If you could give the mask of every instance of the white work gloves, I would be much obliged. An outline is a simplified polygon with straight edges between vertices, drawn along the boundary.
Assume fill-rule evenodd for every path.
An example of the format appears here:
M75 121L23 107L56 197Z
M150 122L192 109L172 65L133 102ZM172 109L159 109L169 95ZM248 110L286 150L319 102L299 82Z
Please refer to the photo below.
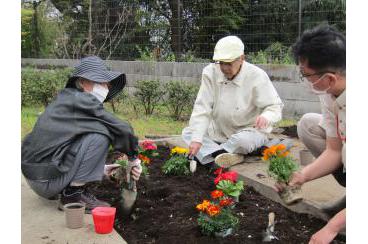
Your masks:
M121 167L121 165L119 164L108 164L110 165L105 165L104 168L104 174L106 177L110 177L113 171L119 167Z
M141 160L140 159L136 159L133 161L128 161L128 165L126 169L127 182L130 183L130 176L132 176L133 180L138 181L142 172Z
M130 177L136 181L138 181L142 172L141 160L137 159L133 160L135 161L128 161L128 165L126 169L126 179L129 184L130 181ZM110 164L104 166L104 174L106 177L110 177L115 170L122 166L119 164Z

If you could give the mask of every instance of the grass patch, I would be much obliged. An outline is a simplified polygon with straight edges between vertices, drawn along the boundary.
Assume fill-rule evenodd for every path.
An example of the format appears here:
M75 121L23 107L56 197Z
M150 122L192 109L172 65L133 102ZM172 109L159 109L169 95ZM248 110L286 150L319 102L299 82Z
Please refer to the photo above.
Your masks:
M31 132L37 120L39 113L41 113L45 110L41 107L22 107L21 110L21 138L23 139L25 135L26 135Z
M118 112L114 114L121 119L128 122L132 125L137 136L142 139L147 135L156 135L160 136L165 135L178 135L182 133L183 128L187 126L189 120L177 121L171 118L165 107L162 106L158 107L156 113L150 116L143 115L143 111L135 111L129 106L123 107L125 106L119 105ZM30 133L37 120L39 114L44 111L44 107L22 107L21 112L21 135L23 139L26 134ZM284 119L276 124L276 127L284 127L298 124L296 119ZM106 111L112 112L111 106L108 104L106 104ZM187 116L189 119L189 112Z
M285 127L292 126L297 124L298 120L294 119L282 119L282 120L277 123L276 123L275 127Z
M141 113L137 114L131 109L124 108L126 109L119 109L115 115L121 119L130 123L134 130L136 135L141 139L143 139L145 135L177 135L181 134L183 128L187 126L188 121L176 121L169 117L168 115L160 116L158 114L154 114L151 116L145 116ZM21 133L22 139L29 133L30 133L37 120L39 114L44 111L44 107L22 107L21 112ZM111 108L107 103L106 108L111 113Z

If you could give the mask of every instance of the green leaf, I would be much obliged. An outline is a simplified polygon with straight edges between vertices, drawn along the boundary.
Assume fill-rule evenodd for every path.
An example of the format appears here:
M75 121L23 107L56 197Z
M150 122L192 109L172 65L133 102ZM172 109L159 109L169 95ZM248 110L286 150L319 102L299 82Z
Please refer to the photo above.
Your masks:
M299 167L297 163L295 162L293 158L289 157L274 157L269 160L269 164L268 171L269 175L279 182L288 183L292 174L296 171L297 171Z
M185 155L174 154L170 159L166 161L162 167L162 170L164 174L169 175L190 175L189 162Z
M228 180L221 180L216 186L216 188L223 191L224 193L224 194L235 197L239 196L244 189L244 185L243 181L239 181L235 183L232 182Z

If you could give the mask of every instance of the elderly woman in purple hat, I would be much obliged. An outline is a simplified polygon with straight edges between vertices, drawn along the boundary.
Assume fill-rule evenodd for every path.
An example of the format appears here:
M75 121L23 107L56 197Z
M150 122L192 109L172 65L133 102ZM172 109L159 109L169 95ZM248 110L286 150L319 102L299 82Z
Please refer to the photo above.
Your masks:
M22 172L31 188L39 195L49 199L61 194L59 209L65 204L73 202L80 202L85 204L87 213L97 206L110 206L105 202L97 199L89 190L88 183L101 180L104 174L108 174L110 168L105 163L110 144L118 151L128 155L129 163L127 175L135 180L139 179L142 170L139 159L137 159L138 149L138 140L134 133L133 128L126 122L122 121L104 109L103 103L113 98L124 88L126 81L125 74L109 71L103 61L99 57L91 56L82 59L75 69L65 88L61 90L54 102L49 105L38 119L31 133L27 135L22 144Z

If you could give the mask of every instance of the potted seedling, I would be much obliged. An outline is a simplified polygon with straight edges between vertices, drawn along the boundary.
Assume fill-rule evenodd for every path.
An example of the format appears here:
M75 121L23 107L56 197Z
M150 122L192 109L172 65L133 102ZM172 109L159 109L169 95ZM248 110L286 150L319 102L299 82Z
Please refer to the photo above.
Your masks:
M189 165L189 161L187 156L188 152L188 149L178 147L174 147L171 151L171 157L166 161L162 167L162 170L165 175L188 175L191 173Z
M263 160L268 162L268 174L273 178L280 184L285 186L284 190L280 194L281 199L288 205L299 202L302 198L301 188L299 185L291 186L289 184L292 174L297 171L299 167L297 163L293 158L289 156L289 151L286 150L286 146L282 144L278 144L268 148L263 151Z
M138 158L141 160L142 164L141 163L142 169L142 174L147 180L149 176L149 172L148 167L151 163L153 158L157 157L159 155L157 151L157 147L155 143L153 141L149 140L144 140L139 143L138 152ZM128 163L128 159L127 155L123 154L121 154L115 159L114 163L119 165L120 163L121 167L112 173L112 177L116 179L121 183L123 180L125 176L125 170L127 167Z
M233 205L233 200L225 195L222 191L218 190L214 190L211 194L212 200L203 200L203 202L197 205L196 208L199 212L199 217L198 215L197 221L201 231L205 235L213 235L219 237L225 237L232 234L234 230L237 226L239 222L239 220L232 212L230 207Z
M235 202L239 202L239 197L241 193L244 189L244 185L243 181L237 181L238 174L234 171L230 171L224 172L224 168L222 167L213 172L216 176L217 175L214 181L215 184L217 189L222 190L227 196L232 197Z

